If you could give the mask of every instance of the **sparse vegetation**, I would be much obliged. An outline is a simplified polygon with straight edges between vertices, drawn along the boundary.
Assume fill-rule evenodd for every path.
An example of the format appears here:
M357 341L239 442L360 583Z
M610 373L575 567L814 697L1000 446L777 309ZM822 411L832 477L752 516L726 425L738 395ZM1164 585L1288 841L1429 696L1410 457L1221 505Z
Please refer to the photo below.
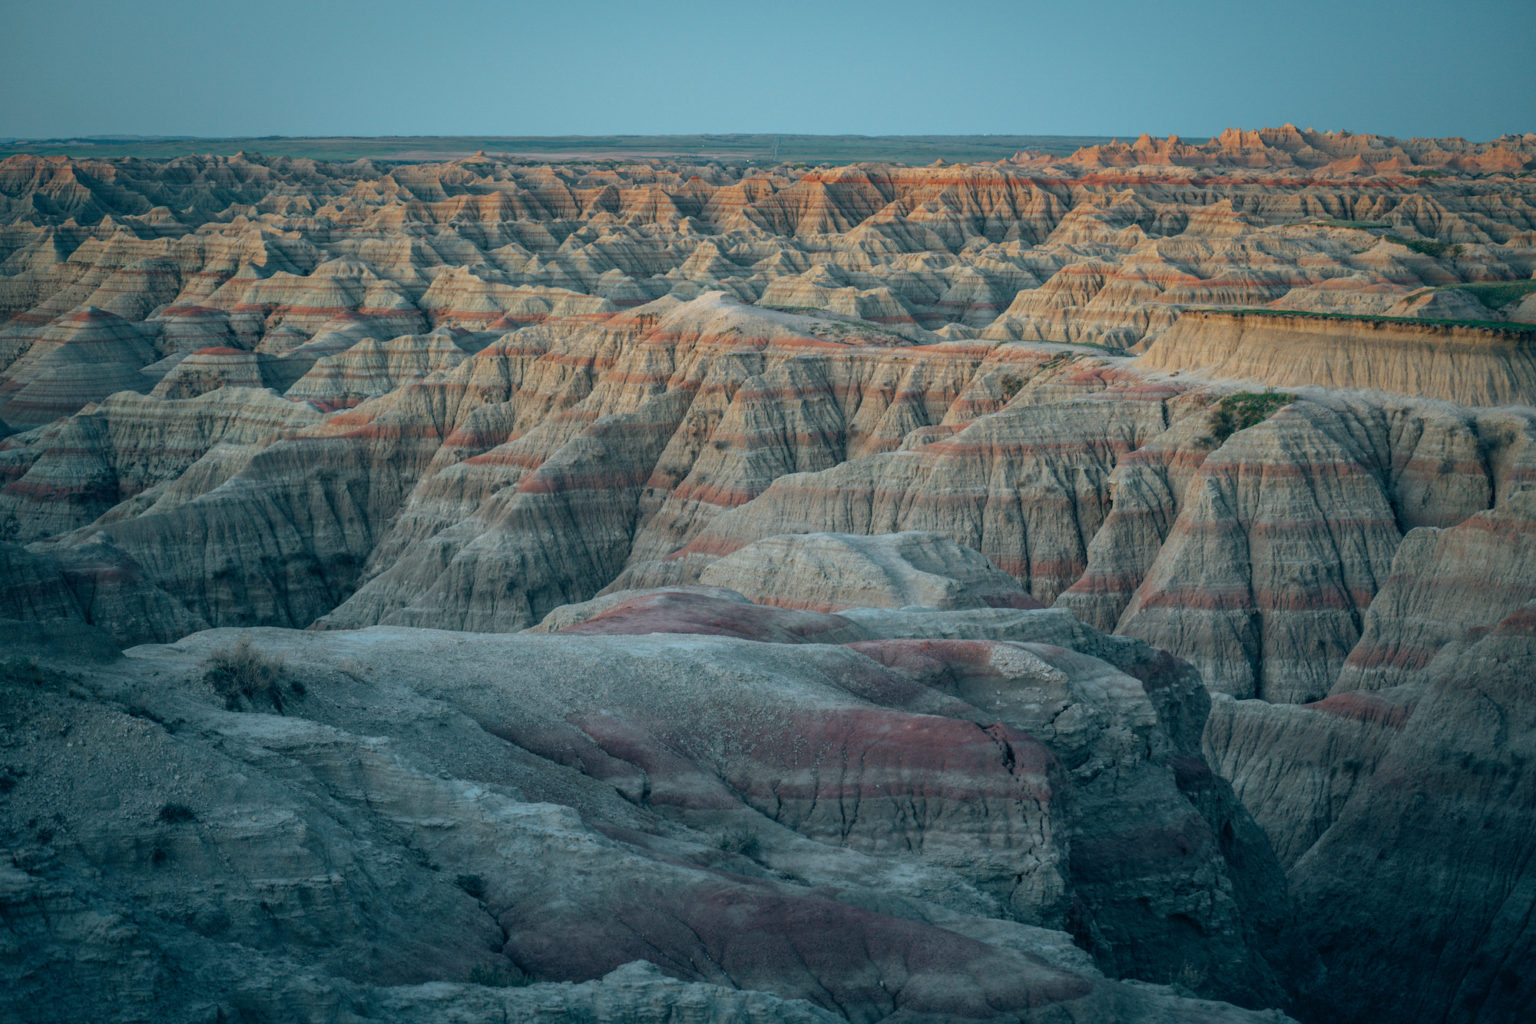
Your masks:
M158 820L164 823L173 824L182 824L194 822L198 819L190 807L180 803L168 802L161 807L158 814Z
M1377 230L1386 229L1391 226L1388 222L1376 221L1366 221L1332 218L1325 218L1315 222L1318 226L1364 230Z
M1536 291L1536 279L1523 281L1477 283L1449 286L1457 290L1469 292L1490 309L1498 309L1520 300Z
M1023 385L1024 381L1022 378L1012 375L1005 375L1000 382L1003 397L1005 402L1009 401L1019 392Z
M817 307L793 306L757 302L758 308L816 318L822 323L816 325L818 329L834 334L840 339L851 333L885 338L917 344L920 339L914 339L889 326Z
M1437 259L1450 255L1454 257L1461 255L1461 247L1433 240L1417 239L1411 239L1395 234L1389 234L1385 237L1390 241L1405 246L1414 251Z
M721 831L716 837L716 845L723 852L744 856L750 859L755 859L761 851L761 841L756 831L746 826Z
M1265 420L1276 411L1294 400L1294 395L1282 392L1266 391L1262 392L1238 392L1224 396L1211 411L1210 424L1212 435L1218 442L1223 442L1234 433L1247 429Z
M1310 311L1266 308L1237 308L1191 307L1190 312L1201 312L1286 318L1319 319L1373 323L1395 323L1419 326L1439 326L1479 328L1515 334L1536 334L1536 325L1513 321L1489 321L1469 319L1461 320Z
M46 681L46 671L39 667L35 658L11 658L0 663L0 680L6 683L40 685Z
M1111 355L1125 355L1128 350L1122 346L1102 344L1102 343L1083 341L1075 341L1073 342L1063 342L1063 344L1069 344L1075 346L1099 351Z
M534 983L534 978L511 964L475 964L466 975L469 983L490 987L524 987Z
M485 883L483 877L477 874L458 874L455 881L459 888L476 900L483 900L486 893Z
M232 647L214 652L209 658L204 678L224 701L228 710L240 710L248 705L268 704L281 713L283 709L282 698L284 664L279 660L269 659L255 650L248 637L241 637Z

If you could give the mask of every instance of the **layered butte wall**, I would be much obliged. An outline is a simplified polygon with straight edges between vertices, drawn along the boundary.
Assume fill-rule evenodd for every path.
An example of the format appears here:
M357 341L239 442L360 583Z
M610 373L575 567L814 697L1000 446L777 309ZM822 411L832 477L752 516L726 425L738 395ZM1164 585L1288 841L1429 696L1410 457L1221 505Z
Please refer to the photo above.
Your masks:
M1313 385L1332 388L1381 390L1435 398L1471 406L1531 405L1536 402L1536 325L1457 325L1452 323L1416 322L1406 318L1376 319L1261 312L1193 310L1186 313L1145 352L1139 363L1154 370L1203 372L1214 377L1256 381L1269 386L1289 387Z
M1536 597L1536 139L1406 140L1285 128L1188 143L1151 139L989 164L794 168L620 160L543 166L491 157L428 164L191 157L166 162L17 157L0 162L0 610L6 629L4 812L13 865L0 877L9 1004L60 1019L123 989L141 1016L444 1020L484 1014L660 1021L680 1001L728 1020L1255 1020L1194 994L1307 1021L1513 1021L1536 997L1525 963L1533 946L1531 609ZM262 671L231 689L225 671L236 651ZM779 945L744 941L745 913ZM296 974L293 950L326 951Z

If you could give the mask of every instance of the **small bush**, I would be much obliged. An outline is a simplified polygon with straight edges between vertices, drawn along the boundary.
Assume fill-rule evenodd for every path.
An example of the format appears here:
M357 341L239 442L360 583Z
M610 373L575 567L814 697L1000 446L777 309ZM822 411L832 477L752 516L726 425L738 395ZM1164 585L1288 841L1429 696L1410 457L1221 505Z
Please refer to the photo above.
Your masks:
M524 987L534 983L533 977L510 964L482 964L475 964L468 972L467 979L470 983L490 987Z
M223 699L228 710L240 710L246 702L271 704L279 712L283 711L281 687L284 666L282 662L268 659L253 648L248 637L241 637L233 647L215 652L209 658L204 678Z
M1276 411L1294 400L1294 395L1282 392L1266 391L1261 393L1251 392L1240 392L1224 396L1216 405L1210 416L1210 427L1213 437L1219 442L1223 442L1234 433L1251 427L1265 420Z
M162 822L173 824L182 824L197 821L196 816L192 809L183 804L171 802L161 806L157 818Z
M720 832L716 837L716 846L723 852L741 855L754 860L761 851L761 843L756 831L744 826Z
M1000 383L1003 396L1005 402L1011 400L1021 389L1024 383L1023 379L1017 376L1011 375L1007 375L1002 378Z

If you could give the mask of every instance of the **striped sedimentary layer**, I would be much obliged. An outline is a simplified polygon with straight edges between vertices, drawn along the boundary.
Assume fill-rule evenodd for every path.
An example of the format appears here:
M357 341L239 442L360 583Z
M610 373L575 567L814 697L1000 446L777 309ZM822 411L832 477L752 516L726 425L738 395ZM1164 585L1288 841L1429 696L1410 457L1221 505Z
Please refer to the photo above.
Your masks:
M841 842L848 799L882 811L846 841L875 845L899 813L878 789L921 767L939 800L951 776L923 757L952 746L965 776L1005 749L1037 780L1036 748L996 722L1047 745L1070 776L1075 810L992 774L987 805L1042 852L1015 884L1000 840L971 883L1051 915L1111 969L1163 981L1184 967L1147 949L1189 949L1190 936L1254 935L1188 968L1258 986L1280 925L1266 914L1283 864L1330 982L1307 995L1307 958L1282 975L1327 1020L1330 993L1353 1019L1469 1019L1536 999L1523 975L1498 966L1524 949L1525 821L1531 762L1514 739L1530 703L1511 676L1527 668L1536 420L1509 334L1394 325L1357 339L1355 321L1184 313L1190 304L1380 314L1387 310L1507 318L1536 266L1529 175L1491 149L1435 149L1447 179L1404 176L1428 149L1301 136L1228 139L1201 152L1136 143L1134 167L1117 150L972 168L767 170L651 165L534 168L492 160L386 168L243 159L104 165L23 161L0 164L0 421L0 615L72 644L92 622L124 642L169 641L204 626L427 626L507 632L540 622L583 636L656 632L854 645L912 700L983 705L999 657L1036 681L1037 709L1058 710L1057 670L1086 687L1128 683L1033 648L1051 672L994 650L997 605L1040 603L1187 658L1218 698L1199 759L1204 693L1174 659L1133 673L1181 753L1165 762L1137 716L1104 719L1081 701L1044 721L1019 706L968 726L859 716L843 701L790 723L840 758L871 725L930 728L942 741L872 760L870 781L824 790L776 747L736 776L718 759L669 790L679 807L718 783L761 815L771 797L757 771L804 782L784 803L809 842ZM660 770L674 739L583 719L605 753L577 766L645 799L625 750ZM1157 827L1113 799L1121 782L1150 809L1171 807L1105 752L1119 742L1169 769L1189 815ZM1270 379L1267 367L1288 367L1282 406L1254 423L1214 414L1222 396ZM1385 906L1353 867L1373 860L1436 905ZM994 847L947 805L934 858ZM1243 830L1211 765L1233 782L1281 858L1259 870L1264 840ZM1209 344L1216 322L1256 342L1162 367L1160 355ZM850 605L919 603L973 611L888 612L876 633ZM521 935L517 954L547 967L560 957ZM1021 639L1106 657L1064 633ZM1401 936L1453 953L1426 964ZM1411 963L1414 977L1374 972L1371 963ZM1425 807L1458 826L1436 840ZM762 605L722 596L712 583L748 590ZM584 918L575 933L624 939Z
M469 354L445 333L322 359L305 379L328 398L320 409L263 391L217 390L186 400L121 395L88 413L0 441L0 464L10 481L0 496L12 537L63 549L103 533L193 618L215 623L366 625L376 623L516 630L601 589L714 581L740 585L765 601L831 608L837 588L825 566L765 584L767 565L725 580L741 549L775 535L927 532L980 554L1018 583L1017 600L1059 601L1095 625L1141 636L1196 662L1213 690L1294 703L1325 697L1368 626L1405 534L1421 527L1451 527L1485 510L1507 509L1532 479L1532 415L1470 410L1387 396L1344 398L1308 391L1266 420L1218 440L1209 405L1220 389L1144 377L1130 364L1069 349L970 340L927 344L818 337L816 317L755 311L714 292L687 303L663 299L599 325L545 323L513 331ZM403 384L351 407L350 372L373 388L398 377ZM1461 623L1477 604L1447 616Z
M1374 313L1402 310L1496 320L1527 315L1514 292L1434 290L1529 280L1536 267L1529 136L1489 144L1337 136L1283 129L1264 133L1229 133L1211 148L1140 140L1129 147L1097 147L1064 159L1027 155L998 164L912 168L875 164L813 169L655 163L538 167L492 158L388 167L238 156L112 161L11 157L0 168L0 403L0 420L35 426L121 389L147 390L181 356L211 347L326 356L368 337L379 343L441 327L498 332L551 319L601 319L665 295L687 298L717 288L746 303L824 311L833 330L1104 343L1122 348L1154 341L1192 304ZM89 359L82 331L93 336L129 332L109 360ZM84 368L91 362L117 364L110 374Z
M1140 364L1156 371L1193 371L1219 378L1256 381L1268 386L1373 389L1436 398L1467 405L1536 405L1536 329L1508 329L1341 317L1337 318L1201 310L1188 312L1141 357Z

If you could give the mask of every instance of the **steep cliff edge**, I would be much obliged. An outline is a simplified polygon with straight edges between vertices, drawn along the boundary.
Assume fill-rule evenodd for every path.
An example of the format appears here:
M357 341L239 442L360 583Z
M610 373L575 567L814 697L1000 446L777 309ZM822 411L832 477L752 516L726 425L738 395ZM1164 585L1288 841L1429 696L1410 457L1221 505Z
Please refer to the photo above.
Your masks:
M1435 398L1473 406L1536 405L1536 328L1518 325L1477 327L1378 318L1287 315L1283 312L1189 310L1138 359L1141 366L1158 371L1189 371L1220 378L1255 381L1277 387L1367 388Z

